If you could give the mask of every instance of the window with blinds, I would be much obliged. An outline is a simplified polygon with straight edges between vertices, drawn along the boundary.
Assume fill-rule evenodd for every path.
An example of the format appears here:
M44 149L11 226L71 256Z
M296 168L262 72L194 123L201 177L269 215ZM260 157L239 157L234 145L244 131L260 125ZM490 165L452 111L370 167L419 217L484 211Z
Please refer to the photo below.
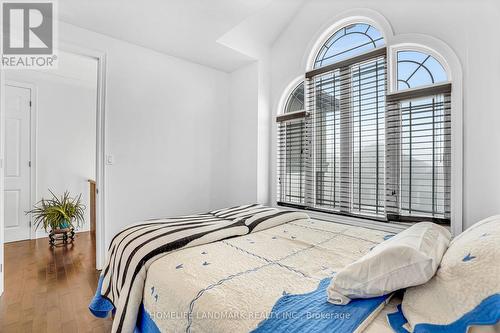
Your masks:
M413 217L417 220L423 217L428 217L434 220L449 220L450 214L451 126L450 87L445 85L443 93L435 93L429 90L429 95L413 98L409 96L399 99L395 95L388 104L387 119L387 157L388 163L387 202L388 220L405 220L404 217Z
M331 37L320 50L314 64L315 68L306 73L304 82L295 88L288 99L284 113L277 117L278 129L278 204L387 221L413 221L430 220L441 223L449 223L450 214L451 170L451 84L447 82L446 72L436 59L422 52L407 50L398 52L396 56L396 92L388 93L387 57L383 39L376 29L366 24L355 24L340 30Z
M280 198L280 202L292 204L304 205L306 196L305 192L306 172L306 162L308 155L309 145L306 144L307 140L306 126L304 106L304 86L302 82L293 91L286 102L284 114L280 117L278 127L278 195Z
M315 197L307 200L312 203L313 207L350 214L384 216L384 177L385 173L384 162L384 150L386 63L385 58L378 49L373 55L350 62L345 61L323 73L313 74L307 79L308 101L308 112L314 133L312 139L315 148L314 169L314 178L308 186L315 187Z
M398 93L388 95L387 112L387 180L386 184L387 192L386 206L388 219L396 221L419 221L423 219L436 222L449 223L451 214L450 203L451 181L451 84L447 83L446 72L440 63L430 55L416 51L400 51L397 55L397 67Z

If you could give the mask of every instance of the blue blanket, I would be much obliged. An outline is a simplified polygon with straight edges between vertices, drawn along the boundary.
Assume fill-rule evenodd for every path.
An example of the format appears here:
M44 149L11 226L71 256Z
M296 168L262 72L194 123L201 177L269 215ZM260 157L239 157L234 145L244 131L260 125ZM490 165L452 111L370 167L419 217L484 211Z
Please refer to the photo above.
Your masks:
M413 330L414 333L466 333L469 327L475 325L494 325L498 323L500 318L500 294L495 294L483 300L478 306L455 321L451 323L442 325L426 323L420 323L416 325ZM402 310L401 305L399 305L397 309L398 311L387 316L391 328L397 333L408 333L410 332L403 327L407 322Z
M316 290L310 293L299 295L285 295L279 299L273 308L271 314L268 319L260 323L253 333L257 333L272 332L277 333L306 332L310 333L331 332L346 333L355 332L372 313L378 309L381 309L389 297L389 295L367 299L358 299L352 300L348 305L335 305L327 302L326 291L330 283L331 278L327 278L322 280Z
M89 304L89 309L93 315L99 318L106 318L110 312L115 310L113 305L111 301L105 297L101 295L101 291L103 280L103 276L99 276L98 285L94 297L91 301L90 306Z
M385 296L367 299L360 299L352 300L348 305L335 305L327 302L326 290L332 278L328 278L322 280L316 290L312 292L298 295L286 294L279 299L273 308L268 318L260 323L253 333L289 333L300 332L317 333L324 332L351 333L356 331L374 311L383 307L390 297L389 295ZM140 333L159 333L160 331L145 309L143 305L141 305L140 311L135 332Z

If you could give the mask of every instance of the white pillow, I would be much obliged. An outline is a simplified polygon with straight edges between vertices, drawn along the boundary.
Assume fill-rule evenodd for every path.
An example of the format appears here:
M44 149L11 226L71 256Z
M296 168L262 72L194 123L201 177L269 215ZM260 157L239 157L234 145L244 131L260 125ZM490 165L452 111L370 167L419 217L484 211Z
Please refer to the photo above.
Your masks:
M402 302L402 311L409 325L417 332L422 331L431 326L442 332L466 332L469 327L475 325L493 325L500 321L500 214L486 219L474 225L453 240L443 257L440 267L434 277L427 283L421 286L407 289Z
M355 298L367 298L381 296L400 289L425 283L434 275L444 253L450 242L451 234L446 228L430 222L421 222L414 225L373 248L370 252L355 262L347 266L335 275L328 289L328 301L335 304L346 304Z

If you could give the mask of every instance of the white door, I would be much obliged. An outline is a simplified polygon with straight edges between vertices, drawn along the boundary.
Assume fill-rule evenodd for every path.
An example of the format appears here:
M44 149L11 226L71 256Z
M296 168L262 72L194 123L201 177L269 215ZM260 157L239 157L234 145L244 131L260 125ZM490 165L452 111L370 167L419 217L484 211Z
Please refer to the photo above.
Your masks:
M5 213L4 217L5 231L5 242L11 242L30 238L30 216L24 213L30 209L30 137L31 89L27 88L14 86L6 84L5 89L5 164L4 168L5 184L4 201Z

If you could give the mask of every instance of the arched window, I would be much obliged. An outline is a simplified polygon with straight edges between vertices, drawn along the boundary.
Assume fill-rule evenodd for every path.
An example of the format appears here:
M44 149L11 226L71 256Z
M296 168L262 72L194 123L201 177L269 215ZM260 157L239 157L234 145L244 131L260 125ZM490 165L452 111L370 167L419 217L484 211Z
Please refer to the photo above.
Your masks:
M450 203L451 177L451 85L448 81L448 76L442 64L431 55L417 50L405 49L396 51L397 89L399 93L389 96L386 114L387 122L395 125L388 127L387 135L391 137L386 146L389 151L395 152L387 158L390 168L395 170L387 183L393 202L388 208L389 219L400 220L402 216L433 218L438 221L449 221L451 213Z
M428 49L423 46L405 47L394 45L388 48L384 36L373 25L357 21L337 30L319 46L310 70L305 73L305 79L288 94L282 115L278 116L278 204L387 221L417 221L428 220L446 224L450 222L451 156L451 84L444 66L436 59L443 59L421 51ZM391 67L387 62L388 49L393 53ZM393 87L393 92L385 88Z
M282 117L279 118L278 133L279 148L278 153L278 191L280 198L280 202L294 204L303 205L305 200L305 174L306 168L304 155L306 144L305 118L304 87L304 82L300 82L292 91L287 98Z
M398 90L414 88L445 82L448 80L446 72L443 67L435 58L428 54L423 53L419 51L397 51L397 70Z
M298 111L304 110L304 84L302 81L291 93L288 98L285 107L284 113L288 113Z
M314 183L309 185L316 190L305 193L312 194L310 200L315 208L346 214L369 216L379 218L384 216L384 139L384 120L386 69L386 55L385 42L381 33L369 23L354 23L341 28L332 34L321 47L314 62L314 69L306 74L307 89L310 93L309 102L310 126L314 128L310 141L314 146L312 169L314 173Z
M349 25L335 32L324 44L319 51L314 64L314 68L319 68L363 53L384 45L384 38L378 30L369 24L361 23L358 23Z

